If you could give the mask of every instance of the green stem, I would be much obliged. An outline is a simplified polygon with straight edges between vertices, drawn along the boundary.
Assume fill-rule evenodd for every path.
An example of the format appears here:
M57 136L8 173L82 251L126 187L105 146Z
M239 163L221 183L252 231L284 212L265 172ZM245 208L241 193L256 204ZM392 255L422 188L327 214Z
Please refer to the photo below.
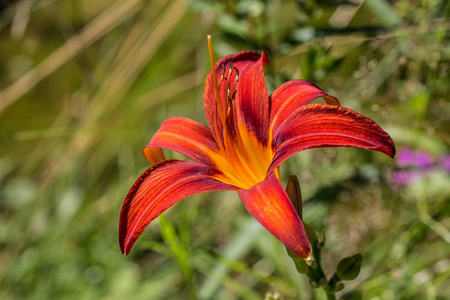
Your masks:
M327 295L327 299L330 300L336 300L335 294L332 294L326 293Z

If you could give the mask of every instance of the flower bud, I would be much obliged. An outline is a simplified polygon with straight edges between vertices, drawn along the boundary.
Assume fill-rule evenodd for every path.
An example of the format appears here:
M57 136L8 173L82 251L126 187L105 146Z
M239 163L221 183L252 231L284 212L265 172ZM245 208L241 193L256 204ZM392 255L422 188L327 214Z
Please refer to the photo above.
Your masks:
M292 174L289 178L288 183L286 187L286 191L294 207L300 218L301 220L302 218L302 198L300 186L297 176L293 175Z
M356 254L356 255L342 259L338 264L336 271L336 275L342 280L347 280L345 281L353 280L358 276L360 272L362 259L362 255L360 254Z

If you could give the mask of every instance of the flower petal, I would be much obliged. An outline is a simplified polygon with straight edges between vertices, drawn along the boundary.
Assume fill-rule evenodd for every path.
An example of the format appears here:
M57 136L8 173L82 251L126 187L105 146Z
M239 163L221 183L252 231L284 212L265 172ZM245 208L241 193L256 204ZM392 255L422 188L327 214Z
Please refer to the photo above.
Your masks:
M142 150L144 156L149 163L153 165L161 161L165 160L165 157L163 152L161 148L151 147L147 147Z
M292 80L283 84L274 91L269 98L271 107L270 116L270 128L275 132L279 126L292 112L298 108L319 97L324 97L327 104L340 106L339 102L335 97L328 95L313 83L303 80Z
M269 103L268 94L263 71L263 64L268 65L268 59L263 51L260 59L256 62L247 64L240 69L239 69L239 81L237 84L237 93L235 98L237 125L245 124L246 128L254 133L265 146L268 138L269 126Z
M124 254L128 254L135 242L147 225L163 212L179 201L191 195L207 191L230 190L235 190L235 187L220 182L214 179L221 172L212 167L192 162L173 160L165 160L149 168L143 173L130 190L123 204L120 216L119 229L119 242L121 250Z
M239 190L239 195L250 214L259 222L271 233L285 245L299 256L306 259L310 256L310 245L302 223L292 204L277 177L272 173L265 180L258 184L247 190Z
M370 119L350 109L342 107L324 104L311 104L300 108L293 112L280 126L274 136L273 146L276 152L274 159L270 168L268 174L293 154L306 149L326 147L359 147L383 152L393 158L395 154L395 146L392 140L388 134L380 128L380 126Z
M145 151L150 152L147 149L155 147L169 149L183 154L190 158L196 162L213 165L211 155L219 149L213 137L209 128L197 122L187 118L173 117L164 121L159 130L155 134L148 145L144 150L145 157Z
M217 62L215 66L217 79L218 80L221 105L225 111L229 105L227 98L227 94L228 86L225 80L221 81L221 77L224 73L231 86L235 81L236 72L234 70L228 79L228 73L230 65L230 59L232 62L232 66L238 69L239 73L239 81L236 86L241 85L244 80L249 80L249 83L245 83L243 88L249 93L246 97L240 96L246 101L252 102L242 106L252 115L246 118L255 118L255 124L261 121L259 115L264 114L268 116L268 104L267 90L265 84L264 77L262 73L262 64L267 65L268 61L266 56L253 51L244 51L233 55L225 56ZM217 139L214 128L216 123L218 126L218 132L222 133L223 131L220 119L220 112L217 103L212 72L209 72L205 82L204 101L205 113L213 135ZM263 103L258 103L259 96L254 99L250 99L254 93L258 93L252 88L263 88L259 93L265 95L264 103L267 103L261 106ZM244 74L241 74L244 69L247 69L245 79L241 79ZM264 125L267 127L267 121Z

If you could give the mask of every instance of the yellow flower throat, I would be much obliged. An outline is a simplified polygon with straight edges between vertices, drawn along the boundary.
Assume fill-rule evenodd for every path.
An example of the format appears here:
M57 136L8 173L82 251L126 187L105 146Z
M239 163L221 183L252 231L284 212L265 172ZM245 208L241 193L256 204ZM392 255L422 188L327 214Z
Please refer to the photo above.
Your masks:
M234 99L239 83L239 71L233 66L231 60L227 73L225 66L220 80L220 85L226 84L227 89L225 101L221 101L219 88L212 51L210 35L208 38L208 43L212 69L216 99L216 108L214 114L214 128L210 129L215 133L217 143L219 147L219 152L215 152L211 156L217 168L224 173L219 178L225 183L230 184L242 189L248 189L257 184L265 179L274 155L271 145L271 140L267 141L267 145L258 139L254 132L248 129L247 125L237 115ZM230 83L234 71L235 79ZM222 103L227 103L227 107L223 107ZM278 170L274 173L279 177Z

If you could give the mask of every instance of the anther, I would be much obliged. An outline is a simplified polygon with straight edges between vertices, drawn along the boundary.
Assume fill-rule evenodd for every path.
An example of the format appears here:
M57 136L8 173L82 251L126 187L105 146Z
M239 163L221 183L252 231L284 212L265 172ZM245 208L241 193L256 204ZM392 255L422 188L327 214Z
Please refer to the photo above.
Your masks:
M233 101L235 98L235 96L237 91L236 89L233 93L232 98Z
M233 103L235 99L236 90L231 97L228 95L227 96L229 109L230 108L233 106Z
M235 67L232 68L236 71L235 82L236 84L239 80L239 72L237 68Z
M222 82L225 78L225 66L226 65L222 64L223 71L221 76L221 80Z

